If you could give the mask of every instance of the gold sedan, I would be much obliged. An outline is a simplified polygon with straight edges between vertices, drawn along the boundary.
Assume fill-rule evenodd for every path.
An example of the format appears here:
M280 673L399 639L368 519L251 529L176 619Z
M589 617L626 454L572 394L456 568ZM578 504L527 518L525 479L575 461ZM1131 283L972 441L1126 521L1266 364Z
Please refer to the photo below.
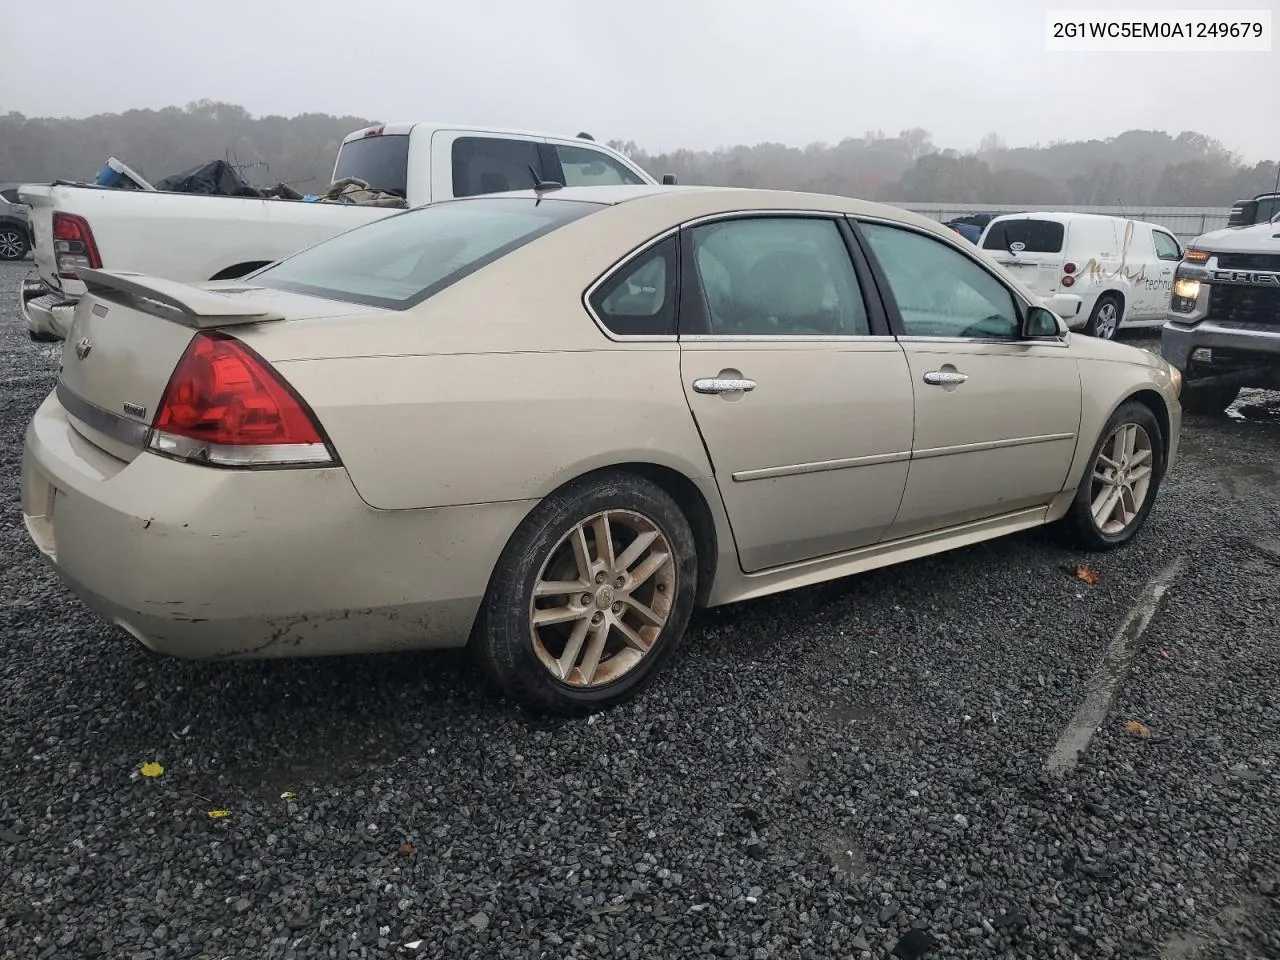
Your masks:
M1180 376L1153 354L1076 334L996 263L944 226L895 208L824 195L687 187L588 187L470 198L417 209L356 229L239 280L191 286L128 273L82 270L89 292L79 303L55 387L26 432L21 501L30 537L83 602L152 649L187 658L272 657L470 646L509 696L531 708L581 713L633 696L673 654L693 611L837 578L1050 523L1087 549L1115 548L1138 534L1177 452ZM1061 296L1050 305L1070 314L1079 299Z

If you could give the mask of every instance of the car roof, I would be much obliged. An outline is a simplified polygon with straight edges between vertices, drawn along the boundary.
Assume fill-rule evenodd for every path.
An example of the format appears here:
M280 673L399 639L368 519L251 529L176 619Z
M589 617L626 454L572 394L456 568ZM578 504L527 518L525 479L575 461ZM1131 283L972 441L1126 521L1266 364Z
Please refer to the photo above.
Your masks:
M529 189L485 195L486 199L502 197L585 202L611 206L627 203L668 206L674 220L684 221L699 216L738 210L746 211L763 210L840 213L863 217L885 219L926 227L933 233L948 233L952 232L938 221L899 207L844 196L781 190L695 185L639 185L563 187L540 192ZM462 198L443 202L456 203L479 198Z
M448 123L420 120L406 120L381 123L374 123L345 135L344 143L363 139L367 130L380 129L383 135L408 135L418 126L430 131L440 130L535 138L545 138L564 141L580 142L614 152L606 143L573 135L470 123Z

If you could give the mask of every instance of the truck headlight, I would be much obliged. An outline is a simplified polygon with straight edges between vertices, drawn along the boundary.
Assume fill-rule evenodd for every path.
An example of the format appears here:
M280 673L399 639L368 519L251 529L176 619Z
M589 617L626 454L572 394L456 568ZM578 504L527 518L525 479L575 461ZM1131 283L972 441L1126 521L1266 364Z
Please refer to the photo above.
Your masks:
M1200 280L1184 278L1177 278L1172 285L1172 294L1170 307L1172 311L1180 313L1189 313L1194 310L1202 285Z

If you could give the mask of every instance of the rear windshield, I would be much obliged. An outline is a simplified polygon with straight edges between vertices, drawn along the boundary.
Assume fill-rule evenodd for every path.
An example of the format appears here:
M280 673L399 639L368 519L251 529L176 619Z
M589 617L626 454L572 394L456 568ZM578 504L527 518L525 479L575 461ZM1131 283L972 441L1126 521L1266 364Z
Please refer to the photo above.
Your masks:
M511 198L481 198L452 201L418 208L348 231L254 274L254 284L335 300L399 310L414 306L448 286L543 235L603 207L600 203L567 200Z
M1062 251L1065 233L1064 224L1054 221L1027 219L996 221L991 224L982 244L984 249L1008 251L1015 242L1023 245L1017 252L1034 253L1058 253Z
M406 197L409 142L411 138L407 135L375 135L345 143L341 146L334 173L334 182L351 177L366 181L371 188Z

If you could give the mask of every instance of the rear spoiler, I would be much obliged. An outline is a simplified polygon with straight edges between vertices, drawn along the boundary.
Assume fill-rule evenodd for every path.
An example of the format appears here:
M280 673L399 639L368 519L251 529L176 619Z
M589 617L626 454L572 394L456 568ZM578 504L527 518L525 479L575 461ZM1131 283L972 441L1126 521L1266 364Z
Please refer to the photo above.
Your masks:
M271 310L253 308L238 297L231 297L186 284L131 272L81 268L77 272L90 294L108 294L107 299L117 299L120 294L138 301L137 306L151 314L168 318L197 329L280 320L285 319L283 315Z

